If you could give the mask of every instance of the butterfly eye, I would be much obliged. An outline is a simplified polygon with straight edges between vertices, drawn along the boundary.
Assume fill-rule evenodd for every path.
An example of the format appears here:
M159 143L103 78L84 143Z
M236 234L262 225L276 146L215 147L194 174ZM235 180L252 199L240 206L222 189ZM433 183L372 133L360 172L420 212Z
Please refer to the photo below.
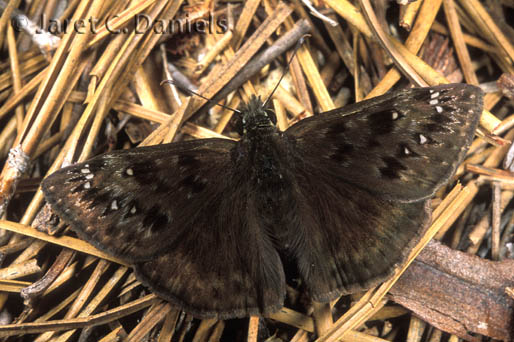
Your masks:
M243 119L240 114L235 116L234 128L237 133L241 136L244 134L244 128Z
M267 115L270 120L273 124L274 125L278 124L277 123L277 119L276 115L274 111L270 109L267 109L266 112Z

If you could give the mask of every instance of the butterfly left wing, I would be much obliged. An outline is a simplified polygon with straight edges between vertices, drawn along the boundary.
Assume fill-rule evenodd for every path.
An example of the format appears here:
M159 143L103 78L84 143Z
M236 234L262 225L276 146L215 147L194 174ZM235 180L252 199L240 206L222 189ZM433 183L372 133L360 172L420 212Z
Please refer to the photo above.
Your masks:
M281 261L269 238L264 232L253 208L246 172L234 172L231 152L236 143L225 139L207 139L111 152L60 170L45 179L41 187L50 206L82 238L100 249L133 265L138 278L154 292L199 318L217 317L228 318L270 313L281 307L285 293L285 282Z
M348 182L385 198L406 202L416 201L431 197L435 192L450 176L461 162L474 135L482 109L482 91L478 87L462 84L449 84L427 88L417 88L388 93L384 95L302 120L288 129L284 133L294 144L297 151L307 160L315 161L321 167L333 173L334 178Z

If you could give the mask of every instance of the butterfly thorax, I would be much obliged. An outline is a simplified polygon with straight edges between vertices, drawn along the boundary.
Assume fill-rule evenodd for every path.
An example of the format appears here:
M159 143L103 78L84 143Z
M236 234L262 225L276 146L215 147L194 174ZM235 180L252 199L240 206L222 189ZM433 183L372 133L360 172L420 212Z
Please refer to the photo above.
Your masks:
M282 134L275 125L276 118L273 112L264 108L263 103L258 97L253 96L247 105L241 107L242 137L238 148L239 162L248 163L253 175L254 180L259 184L280 181L283 177L281 170L280 160L279 156L283 154Z
M258 189L249 193L249 200L257 211L263 227L270 231L275 231L274 235L278 241L282 240L280 231L288 224L290 213L290 204L292 200L292 178L289 171L291 167L289 158L291 154L289 150L291 147L284 135L275 125L276 119L273 113L264 109L260 99L253 97L245 108L241 108L243 128L242 136L233 156L238 169L243 170L252 184L252 188Z

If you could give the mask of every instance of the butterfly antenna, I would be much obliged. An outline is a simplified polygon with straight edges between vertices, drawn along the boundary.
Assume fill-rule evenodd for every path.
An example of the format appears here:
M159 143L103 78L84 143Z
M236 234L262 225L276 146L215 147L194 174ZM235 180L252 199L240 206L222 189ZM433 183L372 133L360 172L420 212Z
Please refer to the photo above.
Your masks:
M213 104L240 114L242 112L238 110L227 106L226 106L222 104L216 103L210 99L202 95L184 87L175 82L175 81L169 79L167 80L163 80L160 84L161 86L168 83L174 85L182 91L191 95L195 95L203 99L204 99Z
M276 85L264 103L262 107L266 108L274 93L277 89L285 75L289 70L290 66L290 65L298 50L304 42L306 37L310 36L308 33L300 38L296 44L292 54L287 64L285 69Z

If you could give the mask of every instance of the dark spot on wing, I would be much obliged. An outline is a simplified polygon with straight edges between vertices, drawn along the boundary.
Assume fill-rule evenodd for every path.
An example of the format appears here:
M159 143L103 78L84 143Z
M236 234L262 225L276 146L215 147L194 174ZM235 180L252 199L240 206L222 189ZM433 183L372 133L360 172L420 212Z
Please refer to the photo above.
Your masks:
M433 133L441 133L445 131L444 127L439 124L433 123L429 123L424 125L423 125L426 131Z
M177 163L178 167L182 170L186 170L194 168L198 166L199 162L194 156L185 154L183 154L178 156L178 160Z
M407 169L402 163L395 158L393 157L386 157L382 159L385 164L386 165L383 167L379 168L379 170L384 177L392 179L396 179L400 177L399 172Z
M181 185L191 191L191 193L198 193L204 190L207 184L207 180L201 178L196 175L190 175L188 176L182 180Z
M371 129L373 135L381 135L393 133L392 132L396 124L394 120L392 120L391 111L382 111L373 114L373 115L368 116L368 123Z
M155 205L150 209L148 210L144 219L143 220L143 226L152 230L152 232L157 232L167 227L169 221L167 215L163 214L161 209L159 205Z
M346 130L346 126L344 122L340 122L339 120L339 122L332 124L331 125L327 132L327 135L331 137L336 137L342 134Z
M354 148L355 147L351 144L343 142L342 142L337 145L335 152L331 155L331 159L332 159L337 162L343 162L349 159L349 155L353 152Z
M105 206L110 203L111 197L108 193L104 192L103 193L99 193L98 189L92 188L84 194L83 197L86 200L91 200L91 202L89 206L90 210L98 206Z
M147 186L155 184L156 179L155 178L155 173L157 167L153 161L147 161L145 162L139 162L132 164L130 168L133 172L133 176L129 176L126 172L126 170L123 171L123 177L133 177L139 184L143 186Z
M173 187L169 180L167 179L154 179L155 191L156 193L163 194L169 194L173 191Z
M444 114L436 113L438 114L434 114L429 118L433 121L439 124L446 124L451 122L452 120L446 115L442 115Z

